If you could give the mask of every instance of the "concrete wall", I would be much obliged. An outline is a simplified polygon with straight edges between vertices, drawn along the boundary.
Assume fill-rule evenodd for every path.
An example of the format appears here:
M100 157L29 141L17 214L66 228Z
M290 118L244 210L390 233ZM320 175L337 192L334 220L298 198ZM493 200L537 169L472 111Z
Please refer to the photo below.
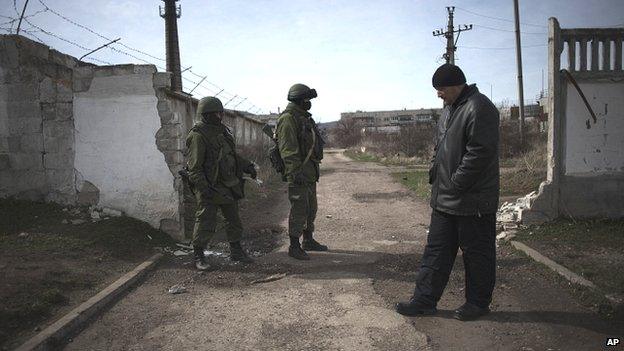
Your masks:
M0 197L14 197L111 208L146 222L178 239L190 236L190 228L184 219L194 213L193 199L178 177L178 172L185 164L185 138L194 121L197 101L187 94L170 91L170 74L157 72L152 65L131 65L97 66L84 63L23 37L3 34L0 38ZM224 122L231 127L239 146L252 145L257 141L270 142L261 132L263 124L244 112L227 110Z
M596 115L598 121L594 122L583 101L574 86L569 81L566 85L566 104L565 111L566 117L565 136L565 175L595 174L607 172L624 172L624 82L619 83L611 82L599 82L591 81L585 82L578 82Z
M86 181L99 190L99 199L96 206L116 208L133 217L142 219L157 228L168 229L169 233L175 235L171 228L161 228L161 221L177 221L179 201L177 191L174 187L174 177L168 166L164 154L157 147L156 133L162 128L157 108L158 100L155 94L153 79L156 71L153 66L128 66L99 67L89 68L87 72L80 72L92 75L89 87L83 91L76 91L74 98L75 140L75 160L74 167L78 176L76 184L78 189L82 189Z
M624 217L624 154L624 68L622 64L622 48L624 37L624 28L593 28L561 29L557 20L552 17L549 21L549 30L548 159L547 180L540 185L539 192L530 194L519 200L518 220L524 223L537 223L563 216L572 217L604 217L617 218ZM580 95L585 96L591 109L595 115L595 120ZM562 63L562 53L568 61ZM617 48L612 56L611 47ZM581 92L574 85L575 81Z
M73 165L74 154L72 70L77 64L77 60L26 38L12 35L1 35L0 40L0 197L14 196L36 200L45 200L63 203L73 203L75 195Z

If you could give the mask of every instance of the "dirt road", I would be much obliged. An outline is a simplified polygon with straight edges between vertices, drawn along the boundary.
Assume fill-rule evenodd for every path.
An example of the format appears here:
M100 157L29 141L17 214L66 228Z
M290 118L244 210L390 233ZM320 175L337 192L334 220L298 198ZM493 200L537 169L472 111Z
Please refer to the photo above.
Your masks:
M68 350L439 350L598 350L603 348L606 336L621 336L624 326L621 321L604 321L590 311L578 305L563 286L548 272L535 266L506 246L499 248L498 281L491 314L481 321L461 322L452 319L451 310L463 303L463 268L459 258L436 317L406 318L394 312L393 303L410 297L413 281L425 240L430 211L429 207L391 179L388 168L370 163L355 163L337 152L327 152L318 189L319 210L317 224L317 238L330 246L330 253L311 253L312 260L307 262L291 260L286 253L286 234L282 234L276 250L258 258L256 264L250 266L230 265L215 259L218 269L201 274L192 270L185 259L165 263L144 282L67 345ZM275 225L286 228L287 204L283 192L273 208L259 210L245 221L248 231L269 236ZM285 278L265 283L251 284L255 280L285 272ZM173 284L184 284L188 293L173 295L166 292Z

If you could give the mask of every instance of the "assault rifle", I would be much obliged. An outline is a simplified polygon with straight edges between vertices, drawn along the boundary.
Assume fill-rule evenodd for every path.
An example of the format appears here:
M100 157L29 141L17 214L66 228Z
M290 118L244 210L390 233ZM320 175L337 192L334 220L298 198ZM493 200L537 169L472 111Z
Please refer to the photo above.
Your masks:
M274 132L273 127L266 123L261 130L275 143L270 149L268 155L272 166L278 174L282 174L282 179L285 180L285 174L284 176L285 169L285 165L279 151L279 147L277 138Z

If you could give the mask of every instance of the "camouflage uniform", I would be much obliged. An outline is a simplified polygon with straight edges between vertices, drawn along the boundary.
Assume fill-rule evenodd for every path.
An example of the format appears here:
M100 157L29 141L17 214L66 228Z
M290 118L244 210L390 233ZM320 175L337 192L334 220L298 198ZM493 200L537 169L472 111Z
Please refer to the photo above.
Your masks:
M191 180L194 185L197 204L196 220L193 233L193 245L205 246L215 233L217 209L221 209L227 225L227 238L229 242L240 241L242 233L242 226L238 212L238 200L244 196L243 189L242 172L249 167L252 163L238 155L235 150L234 138L226 126L220 123L216 124L200 121L191 130L186 140L188 155L187 166ZM212 184L213 190L207 185Z
M319 179L319 164L322 158L322 143L315 123L310 114L298 105L290 103L278 119L276 135L279 143L280 152L285 165L285 175L288 182L288 190L291 207L289 218L289 236L299 237L305 232L314 233L314 221L316 217L317 210L316 183ZM297 176L301 182L295 182Z
M196 198L197 206L192 242L195 253L196 267L203 270L209 267L205 260L203 250L214 235L216 229L217 215L217 210L221 210L226 222L227 239L230 244L230 258L235 261L252 262L243 250L240 244L243 230L238 208L238 200L244 197L244 189L243 172L251 174L252 178L257 177L254 164L240 156L236 152L234 137L226 126L221 123L221 117L224 111L221 103L217 98L207 97L200 100L198 107L198 121L191 129L186 140L188 177Z

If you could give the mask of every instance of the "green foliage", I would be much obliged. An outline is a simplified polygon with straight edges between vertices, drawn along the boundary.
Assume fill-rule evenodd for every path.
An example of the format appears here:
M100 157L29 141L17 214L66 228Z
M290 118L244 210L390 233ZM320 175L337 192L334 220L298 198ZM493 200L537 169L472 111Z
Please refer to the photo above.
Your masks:
M398 181L407 187L411 190L420 198L426 200L430 199L431 187L428 183L428 170L413 170L415 171L393 173L392 172L392 176Z
M359 151L354 149L347 149L344 154L348 157L356 161L361 162L378 162L382 159L381 158L373 154Z

